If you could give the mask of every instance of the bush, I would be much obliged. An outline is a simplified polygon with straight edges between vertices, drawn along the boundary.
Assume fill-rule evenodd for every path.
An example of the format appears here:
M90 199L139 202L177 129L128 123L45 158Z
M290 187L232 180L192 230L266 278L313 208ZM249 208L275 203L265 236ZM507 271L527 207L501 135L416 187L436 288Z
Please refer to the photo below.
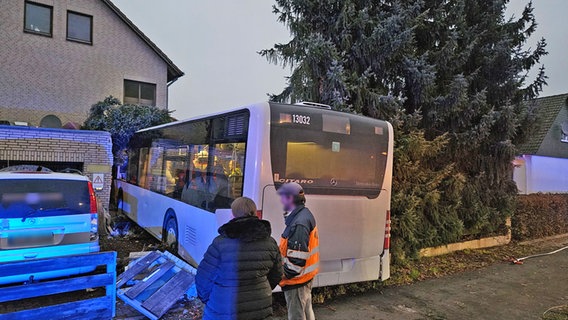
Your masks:
M540 238L564 233L568 233L568 194L533 194L519 196L516 213L512 216L512 235L514 240L526 240Z
M461 203L465 180L464 176L456 170L454 165L440 162L439 158L444 156L449 139L444 135L430 141L425 138L423 131L415 131L407 133L399 133L396 138L396 147L394 153L393 191L391 208L392 216L392 252L393 262L405 264L405 260L416 258L419 250L426 247L441 245L461 240L464 233L464 225L458 214Z
M137 130L174 121L176 120L170 116L172 111L151 106L122 104L119 99L109 96L104 99L91 106L88 117L83 126L84 130L95 130L106 131L111 134L113 144L112 149L114 157L114 164L120 166L124 164L126 160L125 150L130 139Z

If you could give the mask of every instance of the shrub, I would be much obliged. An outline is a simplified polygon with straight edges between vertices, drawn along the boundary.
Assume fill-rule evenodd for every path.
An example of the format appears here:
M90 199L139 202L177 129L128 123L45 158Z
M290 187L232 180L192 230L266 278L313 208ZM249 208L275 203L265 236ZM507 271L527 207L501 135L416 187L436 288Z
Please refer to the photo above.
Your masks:
M125 150L130 139L135 132L141 129L170 122L176 120L171 117L171 111L150 106L122 104L119 99L109 96L104 99L91 106L88 117L83 126L84 130L95 130L106 131L111 134L113 146L114 164L120 166L124 164L126 160Z
M430 141L425 138L423 131L415 131L397 135L394 156L393 189L391 213L392 212L392 255L394 263L404 263L405 259L417 257L419 249L431 246L436 246L459 241L464 233L464 226L458 214L461 202L465 179L463 175L456 170L454 164L440 163L439 158L443 157L449 139L444 135Z
M516 212L512 217L512 235L514 240L526 240L540 238L564 233L568 233L568 194L533 194L519 196Z

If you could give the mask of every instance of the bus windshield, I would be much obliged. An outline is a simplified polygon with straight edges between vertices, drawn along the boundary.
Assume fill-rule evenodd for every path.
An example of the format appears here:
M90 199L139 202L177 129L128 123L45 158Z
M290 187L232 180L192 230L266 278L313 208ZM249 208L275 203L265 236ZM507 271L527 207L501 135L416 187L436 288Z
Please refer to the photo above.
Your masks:
M380 193L385 175L388 147L388 127L386 122L326 110L273 104L271 110L271 156L274 183L278 186L283 183L293 181L300 183L308 194L358 195L375 199Z

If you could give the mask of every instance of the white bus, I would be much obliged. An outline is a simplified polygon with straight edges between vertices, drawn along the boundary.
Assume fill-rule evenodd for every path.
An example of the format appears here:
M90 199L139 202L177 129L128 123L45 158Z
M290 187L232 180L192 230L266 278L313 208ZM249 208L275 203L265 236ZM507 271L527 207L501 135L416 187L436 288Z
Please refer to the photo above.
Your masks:
M314 283L316 287L389 278L390 211L393 153L393 128L388 122L346 113L337 112L318 104L289 105L273 103L260 103L225 112L164 125L139 131L131 140L128 152L128 165L124 176L117 181L119 210L166 244L194 266L199 263L220 226L231 219L230 205L232 200L240 196L250 197L259 205L258 215L272 223L273 237L278 240L284 228L283 212L276 191L279 186L288 181L296 181L304 187L308 206L317 220L320 238L320 273Z

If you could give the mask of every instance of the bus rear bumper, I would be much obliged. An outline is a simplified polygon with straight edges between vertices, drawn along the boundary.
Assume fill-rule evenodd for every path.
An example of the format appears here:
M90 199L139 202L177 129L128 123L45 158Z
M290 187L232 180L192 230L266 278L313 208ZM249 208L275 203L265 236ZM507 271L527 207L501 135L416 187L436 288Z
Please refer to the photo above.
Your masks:
M390 258L388 249L380 256L358 259L347 259L331 261L320 261L320 272L314 280L314 286L318 287L367 281L384 280L390 278Z

